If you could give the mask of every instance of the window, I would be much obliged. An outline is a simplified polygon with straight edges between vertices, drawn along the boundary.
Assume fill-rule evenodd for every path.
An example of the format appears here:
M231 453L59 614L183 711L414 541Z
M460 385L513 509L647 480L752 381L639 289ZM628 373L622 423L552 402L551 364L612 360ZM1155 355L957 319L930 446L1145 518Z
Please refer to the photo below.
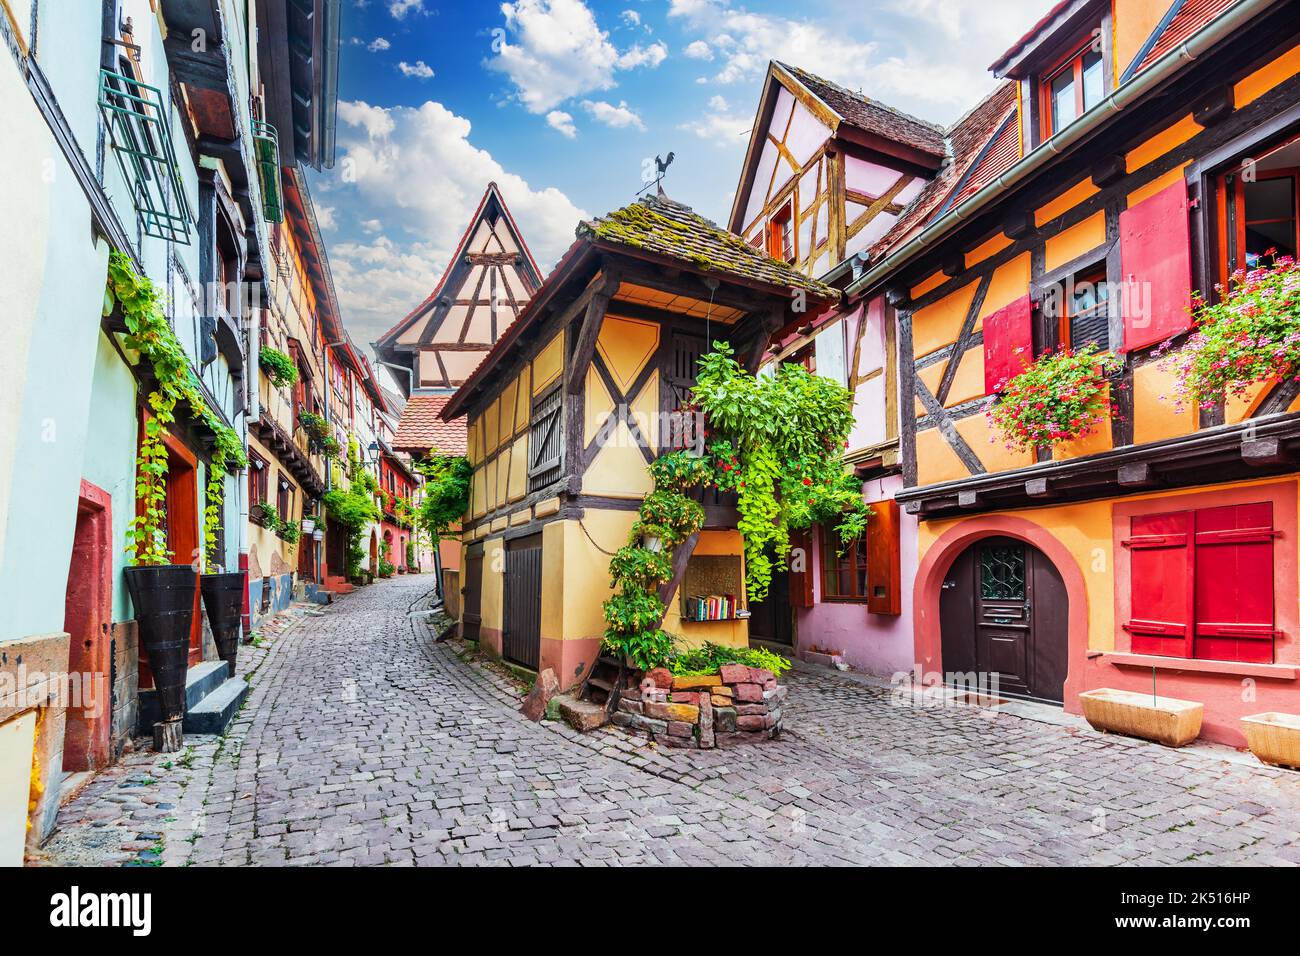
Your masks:
M292 520L292 515L294 495L294 486L281 474L277 484L277 512L282 523Z
M831 379L843 386L847 386L845 323L838 319L834 324L820 332L814 340L815 373Z
M866 603L868 613L887 615L901 615L901 573L899 519L899 506L892 498L868 504L872 512L863 535L840 553L841 543L832 526L823 526L821 530L822 552L822 601ZM796 601L796 606L809 606Z
M267 501L269 470L268 462L254 451L249 450L249 497L250 505L256 505ZM256 513L256 509L252 509L252 513Z
M867 596L867 554L865 536L855 540L845 547L831 525L826 525L821 528L822 552L822 571L823 599L827 601L865 601Z
M1244 161L1221 175L1218 182L1219 202L1220 263L1223 281L1237 269L1252 269L1271 265L1277 257L1296 255L1300 243L1296 225L1300 219L1300 140L1295 140L1274 149L1261 158Z
M787 204L774 214L768 225L768 254L773 258L788 262L793 262L794 258L792 219L792 204Z
M1110 349L1109 322L1109 286L1104 268L1081 274L1070 281L1062 300L1059 341L1076 351L1089 344L1095 344L1103 351Z
M1132 652L1174 657L1260 663L1273 663L1274 615L1273 504L1267 501L1130 517L1130 537L1120 543L1131 551L1130 583L1131 593L1130 619L1122 627L1132 635Z
M1040 81L1043 139L1048 138L1060 131L1101 101L1105 94L1105 78L1104 59L1095 39L1091 34L1085 44L1069 55L1063 63L1043 75Z
M543 487L560 478L563 469L564 439L562 391L558 385L534 403L530 426L529 441L528 472L530 491Z

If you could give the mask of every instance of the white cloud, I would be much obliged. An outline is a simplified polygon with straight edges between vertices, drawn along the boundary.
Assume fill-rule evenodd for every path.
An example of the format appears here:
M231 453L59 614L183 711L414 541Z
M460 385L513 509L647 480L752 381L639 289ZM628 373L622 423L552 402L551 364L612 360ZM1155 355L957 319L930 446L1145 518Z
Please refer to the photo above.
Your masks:
M329 257L345 318L359 341L371 342L418 304L435 286L489 181L496 182L544 274L572 243L576 224L588 215L556 187L537 188L503 167L491 154L471 143L471 122L432 100L420 106L384 108L353 101L341 101L338 105L340 166L327 188L333 218L342 223L382 222L382 231L329 244Z
M362 230L369 234L375 234L382 231L382 222L377 219L370 219L361 223Z
M377 37L367 45L367 49L371 52L381 52L390 49L391 45L390 41L383 37Z
M417 60L414 64L410 64L405 61L398 62L397 68L404 76L422 79L427 79L431 78L435 75L433 70L422 60Z
M744 146L753 118L734 113L730 105L722 95L716 95L710 98L706 112L694 120L680 124L679 128L711 142L720 147L733 149Z
M621 12L621 18L626 26L633 27L640 26L642 22L640 14L634 10L628 9Z
M697 40L690 43L683 51L685 56L692 59L703 60L712 60L714 55L712 50L708 43L702 40Z
M981 0L884 0L868 29L857 35L836 25L855 22L844 16L856 9L854 0L830 0L831 9L821 21L757 13L717 0L670 0L669 17L676 17L700 37L686 48L687 55L700 60L707 45L719 62L708 82L720 85L751 83L760 77L771 59L784 60L865 94L938 121L949 122L975 104L977 97L994 86L986 66L1041 15L1045 0L1005 0L996 4Z
M617 105L602 101L584 100L581 105L596 121L612 128L634 128L644 131L645 125L639 115L628 107L626 102L622 101Z
M517 0L501 4L508 35L498 40L495 57L487 61L488 67L507 76L515 87L515 97L532 113L543 114L574 97L616 87L615 72L640 67L656 68L668 55L667 47L660 41L643 48L638 44L621 53L610 41L583 0Z
M630 69L647 65L650 69L657 68L668 57L668 47L661 41L657 41L644 48L639 45L635 44L619 57L617 64L620 69Z
M576 137L576 128L573 122L573 118L570 113L558 110L552 110L547 114L546 119L548 125L557 130L567 138L572 139Z
M396 19L404 19L408 12L425 13L424 4L424 0L388 0L388 8L391 15Z
M317 221L319 228L324 231L331 231L335 229L337 225L335 214L335 207L316 204L314 208Z

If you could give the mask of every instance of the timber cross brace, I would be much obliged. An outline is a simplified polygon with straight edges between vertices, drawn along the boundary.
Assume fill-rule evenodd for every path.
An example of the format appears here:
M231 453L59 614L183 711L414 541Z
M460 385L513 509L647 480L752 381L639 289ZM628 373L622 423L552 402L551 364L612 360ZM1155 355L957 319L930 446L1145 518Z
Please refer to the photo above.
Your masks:
M620 272L606 261L599 274L582 298L587 300L583 320L575 338L568 368L565 391L569 396L576 396L580 391L593 356L602 323L610 302L620 285Z

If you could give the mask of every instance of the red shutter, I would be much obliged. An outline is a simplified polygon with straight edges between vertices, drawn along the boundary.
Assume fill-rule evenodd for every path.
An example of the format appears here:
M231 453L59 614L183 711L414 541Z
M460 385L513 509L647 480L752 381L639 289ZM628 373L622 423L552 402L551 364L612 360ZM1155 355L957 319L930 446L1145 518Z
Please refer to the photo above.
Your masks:
M1198 510L1195 516L1196 576L1195 599L1195 654L1196 658L1262 663L1273 663L1274 604L1272 504L1265 502Z
M866 525L865 540L867 571L867 603L869 613L888 615L901 615L899 505L894 499L870 503L873 514Z
M792 552L790 556L791 568L789 575L790 600L792 607L809 608L814 606L812 534L808 531L790 533ZM802 571L792 570L800 556L795 553L795 549L802 549Z
M1130 351L1159 343L1191 326L1191 251L1186 183L1180 181L1121 213L1119 223L1122 268L1124 328L1124 351Z
M1026 365L1033 360L1032 303L1027 295L986 317L983 322L983 336L986 394L992 395L1002 390L1007 381L1020 373Z
M1131 599L1130 620L1122 625L1132 636L1132 652L1177 657L1192 657L1190 620L1193 570L1190 544L1192 521L1191 511L1154 515L1136 516L1131 519L1131 537L1123 544L1131 550Z

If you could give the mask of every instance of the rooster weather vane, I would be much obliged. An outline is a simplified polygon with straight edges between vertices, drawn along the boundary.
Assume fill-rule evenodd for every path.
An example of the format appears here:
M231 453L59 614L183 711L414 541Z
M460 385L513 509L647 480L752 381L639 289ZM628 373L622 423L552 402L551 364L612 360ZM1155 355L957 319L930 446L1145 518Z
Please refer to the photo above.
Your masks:
M674 160L675 156L674 152L669 151L665 159L657 155L654 157L655 169L655 177L639 190L636 195L639 195L654 186L659 196L663 196L662 182L668 168Z

